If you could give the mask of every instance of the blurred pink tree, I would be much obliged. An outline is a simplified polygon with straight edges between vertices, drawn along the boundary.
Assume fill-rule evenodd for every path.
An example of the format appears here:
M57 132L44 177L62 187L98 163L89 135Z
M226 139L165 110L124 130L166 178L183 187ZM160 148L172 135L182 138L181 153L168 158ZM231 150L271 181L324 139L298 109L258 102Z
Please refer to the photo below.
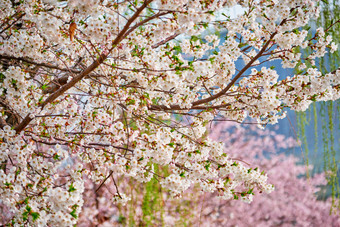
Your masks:
M268 195L257 196L251 204L241 203L235 203L235 201L219 201L211 197L207 198L203 201L202 220L217 225L232 226L236 225L240 227L245 226L340 226L340 220L338 215L329 215L332 203L331 200L322 201L317 199L315 193L320 190L319 186L326 184L324 174L315 175L309 178L304 177L306 170L306 165L297 165L298 158L292 155L277 154L278 149L291 147L297 145L295 141L291 138L287 138L272 131L268 131L254 130L254 127L238 127L234 124L227 122L221 124L217 124L211 132L210 137L224 142L229 154L238 159L248 162L253 166L266 170L271 183L275 184L275 191Z

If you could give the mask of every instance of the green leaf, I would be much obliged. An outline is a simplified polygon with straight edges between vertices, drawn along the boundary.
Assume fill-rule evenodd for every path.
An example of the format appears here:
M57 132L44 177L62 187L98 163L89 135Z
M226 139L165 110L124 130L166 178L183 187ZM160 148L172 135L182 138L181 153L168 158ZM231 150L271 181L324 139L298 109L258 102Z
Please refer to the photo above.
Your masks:
M195 36L191 36L191 41L195 41L194 42L200 39L199 37Z
M24 221L26 221L28 219L28 215L29 213L30 212L26 211L24 212L23 212L22 216Z
M29 212L31 212L31 207L27 205L26 206L26 210Z
M210 58L208 59L211 63L212 65L215 59L215 57Z
M241 48L248 45L247 43L239 43L238 47Z
M311 96L310 100L314 101L314 103L317 99L316 100L317 94L313 94L315 95Z
M299 30L296 28L297 29L293 29L292 32L296 34L299 34Z
M128 101L127 104L128 105L134 105L135 104L135 100L133 99L132 99Z
M59 160L60 156L58 154L54 154L53 157L54 160Z
M73 185L73 183L71 183L71 185L69 187L68 192L72 192L77 190L76 189Z
M247 194L255 194L253 192L253 188L252 188L248 190Z
M47 85L45 84L41 86L41 89L44 90L47 88Z
M31 214L33 221L36 221L40 216L41 215L37 212L31 212Z
M204 166L207 171L209 171L209 168L211 164L210 162Z
M173 47L173 51L174 50L178 52L182 52L182 50L180 46L177 46Z
M228 184L230 182L230 178L228 177L227 177L224 184Z
M230 166L238 166L238 164L239 163L235 162Z
M76 219L77 217L76 212L78 205L76 204L72 206L72 212L70 212L70 215L74 218Z
M0 83L2 83L5 78L5 75L2 73L0 73Z
M76 209L73 209L71 213L70 211L70 214L72 217L76 219L77 217L76 213Z

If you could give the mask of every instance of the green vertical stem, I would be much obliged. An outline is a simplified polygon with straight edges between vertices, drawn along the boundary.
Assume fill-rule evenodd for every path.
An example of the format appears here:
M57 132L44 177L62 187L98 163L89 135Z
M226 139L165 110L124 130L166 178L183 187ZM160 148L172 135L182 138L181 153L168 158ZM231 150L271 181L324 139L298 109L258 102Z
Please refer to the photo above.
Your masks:
M152 224L156 222L158 227L162 221L162 214L161 210L162 204L160 185L158 181L157 181L154 176L150 181L145 184L145 191L142 204L143 220L143 221L146 226L150 226L154 225ZM155 173L159 174L159 168L157 164L154 164L154 169ZM159 213L160 217L156 217Z
M305 158L306 171L306 175L308 179L310 175L309 170L309 160L308 156L309 152L307 140L305 127L308 123L307 119L306 114L305 112L297 112L296 117L297 115L297 122L298 128L297 133L298 131L298 136L301 140L301 142L304 148L306 159Z
M328 132L326 119L325 114L325 104L323 101L321 104L320 113L322 125L322 138L323 142L324 158L324 170L326 173L329 169L329 165L330 161L329 161L328 136L327 137Z
M318 123L317 112L317 108L315 102L313 103L313 107L314 123L314 138L315 136L314 145L314 151L316 155L318 148Z

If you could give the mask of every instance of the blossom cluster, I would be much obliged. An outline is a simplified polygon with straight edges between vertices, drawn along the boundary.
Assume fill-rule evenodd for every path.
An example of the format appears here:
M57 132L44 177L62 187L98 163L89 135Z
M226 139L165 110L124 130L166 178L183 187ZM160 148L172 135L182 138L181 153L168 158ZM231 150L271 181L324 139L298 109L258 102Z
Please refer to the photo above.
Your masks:
M139 225L145 224L157 226L162 224L168 226L194 226L198 225L211 226L272 226L276 225L289 226L293 225L300 226L336 226L340 224L339 214L329 214L330 208L338 203L332 204L331 198L326 199L323 195L326 183L325 174L315 174L306 176L306 165L298 164L301 160L297 156L281 154L282 150L298 150L298 142L292 138L288 138L269 130L265 131L259 129L254 125L240 125L234 122L219 122L209 131L209 138L218 141L223 141L225 151L235 159L242 159L245 164L254 168L268 169L268 177L275 186L275 191L269 194L265 194L254 191L254 199L252 203L241 203L236 200L222 200L218 197L218 193L202 193L199 186L194 186L185 191L180 198L171 199L171 195L166 191L158 189L159 182L155 180L144 185L133 180L124 178L116 179L124 190L130 192L133 199L123 206L119 204L112 205L111 200L114 184L111 180L106 187L94 193L92 182L86 181L83 211L80 214L78 226L100 225L105 226L134 224ZM162 173L167 169L158 169L157 173Z

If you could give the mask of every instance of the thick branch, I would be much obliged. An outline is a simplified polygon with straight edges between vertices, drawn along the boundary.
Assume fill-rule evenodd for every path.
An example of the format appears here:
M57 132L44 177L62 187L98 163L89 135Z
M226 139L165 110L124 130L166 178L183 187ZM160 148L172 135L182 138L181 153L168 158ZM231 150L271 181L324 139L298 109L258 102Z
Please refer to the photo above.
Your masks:
M21 61L38 66L47 67L47 68L56 69L62 71L75 73L79 73L80 72L79 70L71 69L61 68L55 65L50 64L46 63L38 63L27 58L19 57L10 56L6 55L0 55L0 59L14 60Z
M252 66L252 65L258 58L262 56L262 55L265 51L276 34L276 32L274 32L266 43L254 58L252 58L248 64L243 68L242 69L224 89L214 95L211 96L205 99L202 99L192 103L193 106L195 106L209 102L220 97L226 93L235 83L243 74L248 68Z
M1 115L0 117L0 126L1 130L5 125L6 127L7 123L2 117Z
M124 27L119 33L116 38L112 43L112 47L107 54L101 54L97 60L95 61L88 67L78 75L74 77L71 81L61 87L47 98L45 101L40 104L41 109L42 108L48 104L51 103L64 93L66 91L71 88L78 82L81 80L91 72L97 68L101 63L103 63L108 56L111 51L128 35L128 33L132 32L132 30L128 30L130 26L147 6L148 4L152 2L152 0L148 0L143 3L143 4L127 22ZM15 129L16 133L20 133L32 120L34 118L32 118L29 113Z
M152 48L156 48L164 44L173 39L177 37L180 33L174 33L174 34L159 42L153 45L152 44Z
M217 109L224 108L232 105L229 103L227 104L225 104L213 106L194 106L190 108L182 108L178 105L174 105L170 106L170 108L164 105L151 105L149 109L150 110L191 110L195 109L200 110L213 109Z

